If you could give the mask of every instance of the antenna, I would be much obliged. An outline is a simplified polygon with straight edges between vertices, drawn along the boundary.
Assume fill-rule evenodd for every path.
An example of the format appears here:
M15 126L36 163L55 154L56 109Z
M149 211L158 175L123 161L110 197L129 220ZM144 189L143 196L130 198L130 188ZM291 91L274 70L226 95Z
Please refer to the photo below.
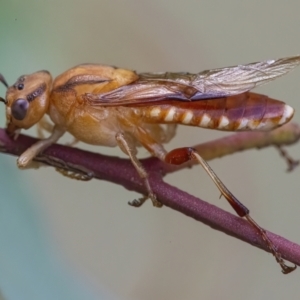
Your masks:
M6 86L4 87L8 88L8 84L5 79L3 75L1 73L0 75L0 82L1 82Z

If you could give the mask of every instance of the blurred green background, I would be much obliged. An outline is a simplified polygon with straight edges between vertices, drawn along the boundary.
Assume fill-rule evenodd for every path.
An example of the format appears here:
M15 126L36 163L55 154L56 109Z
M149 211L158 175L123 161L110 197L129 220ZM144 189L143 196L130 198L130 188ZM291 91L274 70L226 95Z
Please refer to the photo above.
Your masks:
M63 177L50 168L43 168L37 171L18 171L15 157L0 154L0 288L5 299L108 299L108 295L116 299L186 299L299 299L299 270L287 276L282 275L278 266L271 255L229 237L167 208L155 209L148 202L140 209L129 208L127 201L140 196L119 186L96 180L80 182ZM234 1L201 0L193 1L143 1L139 0L121 1L64 0L40 1L0 0L0 70L11 85L19 75L46 68L55 76L76 64L90 62L109 64L140 71L184 71L195 72L210 68L221 67L292 55L300 53L299 20L300 1ZM254 150L215 160L211 164L215 171L236 196L251 209L252 215L263 227L299 243L299 168L290 174L285 174L286 165L273 148L259 151ZM223 199L219 200L219 192L200 167L168 176L167 181L201 198L231 211ZM300 111L299 86L300 69L258 90L258 91L287 102ZM166 149L191 145L225 135L224 133L194 128L182 127L174 140ZM89 146L94 151L121 156L120 150ZM288 149L296 157L300 158L300 144ZM5 124L4 107L0 106L1 128ZM140 156L147 156L146 150L140 149ZM5 88L0 86L0 95L4 96ZM300 122L300 117L297 111L294 120ZM28 133L36 135L35 128ZM78 147L88 147L79 143Z

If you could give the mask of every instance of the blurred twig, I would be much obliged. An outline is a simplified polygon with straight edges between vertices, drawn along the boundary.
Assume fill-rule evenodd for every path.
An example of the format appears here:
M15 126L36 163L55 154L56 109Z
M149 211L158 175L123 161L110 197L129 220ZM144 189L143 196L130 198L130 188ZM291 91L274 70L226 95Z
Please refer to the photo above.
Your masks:
M190 195L164 182L162 178L165 174L176 171L188 166L168 166L154 157L141 160L149 174L150 183L160 202L215 229L237 238L257 247L268 251L267 247L258 234L248 222L200 199ZM61 145L55 144L45 150L43 154L36 158L37 161L62 169L68 172L77 172L85 175L86 179L95 178L112 182L122 185L128 189L144 194L147 192L143 184L129 160L94 153ZM291 123L271 132L243 133L234 134L219 140L195 146L205 159L208 160L251 148L261 148L273 145L279 147L296 143L300 137L300 127L296 124ZM16 141L11 139L6 133L4 129L0 129L0 152L18 156L37 140L21 134ZM300 246L277 235L267 232L284 259L294 263L300 266Z

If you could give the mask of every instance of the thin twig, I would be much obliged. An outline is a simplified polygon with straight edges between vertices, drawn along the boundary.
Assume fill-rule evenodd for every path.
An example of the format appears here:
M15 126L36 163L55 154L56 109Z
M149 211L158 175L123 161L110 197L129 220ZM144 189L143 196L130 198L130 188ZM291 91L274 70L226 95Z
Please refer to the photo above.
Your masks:
M164 182L162 178L166 173L178 170L178 168L168 166L155 158L149 158L141 161L150 175L149 179L153 190L159 199L163 204L197 220L215 229L237 238L257 247L268 251L265 244L257 233L248 222L200 199L190 195ZM43 154L36 158L37 161L72 172L76 171L87 175L87 178L91 177L116 183L122 185L128 189L144 194L146 193L146 189L129 160L120 158L107 156L61 145L55 144L45 150ZM234 145L228 153L233 153L233 148L235 151L243 150L255 147L265 147L271 145L280 146L295 143L299 138L300 134L299 125L292 124L287 127L282 127L279 132L273 131L270 138L256 136L251 133L253 142L249 147L249 137L248 133L235 134L223 139L224 146L229 140L229 144ZM4 129L0 129L0 152L15 155L19 155L37 140L21 134L15 142L6 133ZM297 265L300 265L300 245L296 244L270 232L266 232L272 240L283 258ZM225 153L214 155L208 154L214 151L204 152L207 147L207 143L196 147L206 159L210 159L224 155ZM238 143L233 141L238 139Z

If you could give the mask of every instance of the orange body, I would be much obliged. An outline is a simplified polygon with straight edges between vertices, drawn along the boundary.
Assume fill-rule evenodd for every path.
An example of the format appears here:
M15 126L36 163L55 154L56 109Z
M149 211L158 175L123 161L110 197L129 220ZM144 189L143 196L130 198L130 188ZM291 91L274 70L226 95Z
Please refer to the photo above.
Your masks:
M158 124L181 124L206 128L235 131L240 130L269 130L285 123L292 117L292 112L289 116L285 116L286 108L285 103L271 99L263 95L247 92L233 96L195 101L180 101L173 99L158 101L133 103L128 100L128 105L124 104L116 105L92 105L85 95L106 93L127 85L137 82L140 77L134 72L97 65L83 65L67 71L55 79L49 98L49 105L48 112L53 122L72 134L78 140L95 145L116 146L117 142L115 138L116 134L121 131L131 135L137 143L144 143L138 128L143 129L144 140L148 134L150 143L162 143L169 140L168 130ZM157 155L150 145L144 145L155 155ZM104 81L108 78L118 78L112 81ZM89 78L82 78L85 74L89 74Z
M249 89L266 82L287 72L300 62L299 56L275 61L269 61L234 67L204 71L198 74L180 73L151 73L137 74L136 72L107 66L90 64L80 65L69 70L60 75L52 82L52 78L49 72L42 71L20 77L14 85L8 88L6 98L8 130L12 132L22 128L26 129L35 124L47 113L56 126L63 132L68 131L78 140L94 145L117 146L116 133L125 133L133 146L142 145L148 149L153 155L163 158L165 153L161 143L167 142L173 137L175 124L181 124L213 129L234 131L239 130L269 130L288 122L293 115L293 109L280 101L274 100L262 95L248 92Z
M195 86L188 87L186 82L182 84L184 79L193 84L200 81L201 75L196 78L193 74L170 73L149 75L145 74L139 75L133 71L98 65L88 64L75 67L58 76L53 82L50 74L46 71L42 71L29 75L21 76L15 84L8 89L6 98L8 129L14 131L20 128L29 128L40 120L47 112L55 125L63 131L69 132L77 139L89 144L109 146L117 146L116 134L120 132L126 133L133 146L142 145L149 150L151 154L163 159L166 153L161 144L170 140L175 133L174 124L180 124L213 129L234 131L251 130L270 130L287 122L293 115L293 109L282 102L271 99L266 96L248 92L248 91L237 94L224 92L224 96L220 97L220 92L213 95L209 89L200 94ZM24 106L22 99L29 104L24 118L20 119L19 114L17 120L12 113L12 109L24 109L17 106L16 99ZM165 127L159 124L170 124ZM173 81L166 80L169 76ZM209 99L211 95L216 97Z

